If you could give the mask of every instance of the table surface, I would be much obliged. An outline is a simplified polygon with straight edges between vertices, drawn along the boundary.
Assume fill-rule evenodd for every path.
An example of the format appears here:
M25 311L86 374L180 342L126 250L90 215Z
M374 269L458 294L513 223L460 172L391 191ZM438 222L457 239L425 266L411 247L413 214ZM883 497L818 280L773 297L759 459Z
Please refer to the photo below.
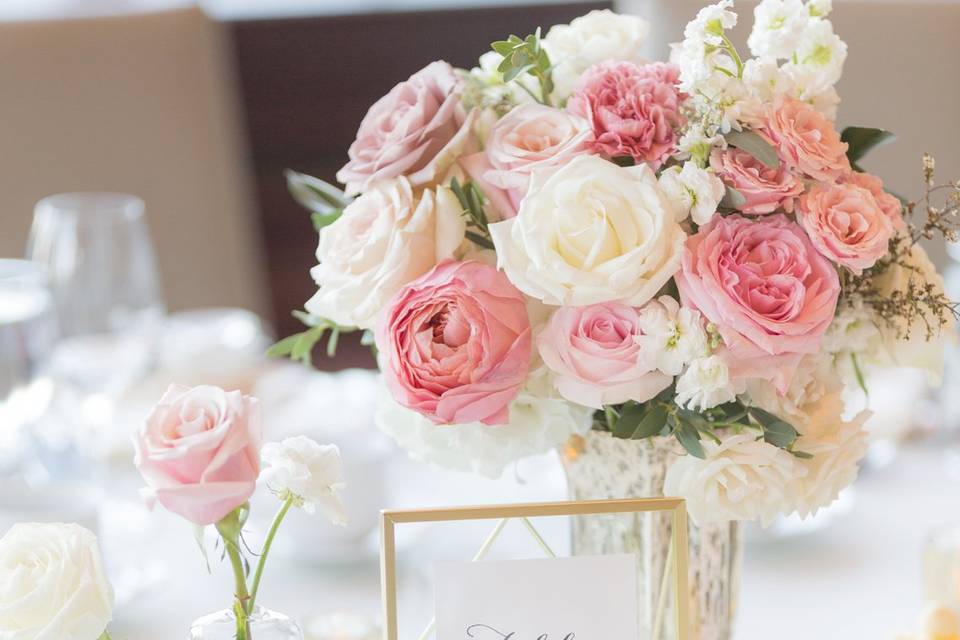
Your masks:
M775 632L778 640L808 640L813 637L883 639L912 629L921 606L921 549L929 532L958 521L958 479L951 475L944 447L928 444L906 447L889 466L868 472L858 481L850 507L825 529L799 537L774 539L752 533L748 538L735 640L760 640ZM160 640L185 637L191 619L227 605L231 591L229 569L211 552L212 575L207 575L189 526L160 511L148 515L133 503L111 507L117 515L101 523L106 549L123 549L156 576L156 582L129 600L121 587L113 637ZM323 611L346 610L377 616L379 604L379 577L375 554L353 564L330 564L302 559L321 547L301 546L301 554L276 554L264 577L263 604L306 621ZM564 481L558 460L549 455L525 461L507 478L492 482L464 474L435 471L397 456L387 465L388 486L403 486L403 495L388 498L395 507L564 499ZM440 547L430 535L416 537L400 550L413 558L429 546L431 554ZM430 605L426 578L413 576L422 592L416 605L423 609ZM468 557L476 545L445 539L444 544ZM119 525L146 525L147 533L139 532L135 543L121 538L135 534ZM131 484L114 483L114 499L134 490ZM125 562L116 553L108 561L116 577L124 574L116 568Z

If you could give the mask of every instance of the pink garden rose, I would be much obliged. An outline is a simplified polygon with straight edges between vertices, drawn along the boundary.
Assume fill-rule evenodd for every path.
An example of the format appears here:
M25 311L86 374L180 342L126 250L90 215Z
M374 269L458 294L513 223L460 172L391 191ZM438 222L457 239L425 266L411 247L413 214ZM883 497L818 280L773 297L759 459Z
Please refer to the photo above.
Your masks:
M530 366L531 330L523 297L502 272L479 262L458 262L447 260L400 290L389 303L377 329L376 342L382 358L381 367L388 388L397 402L424 415L437 424L480 422L490 425L505 424L509 417L509 405L523 385Z
M172 384L147 418L137 437L135 463L156 499L167 509L198 525L214 524L249 499L254 490L260 469L261 417L259 401L238 391L228 392L213 386L185 387Z
M370 108L360 125L355 142L349 148L350 161L337 173L337 180L345 184L348 195L354 195L366 189L372 182L405 175L415 187L432 183L456 160L469 138L470 127L461 104L461 83L448 63L437 60L395 87Z
M858 274L871 266L881 257L887 253L889 241L894 232L893 223L868 189L850 183L846 184L817 184L800 199L797 209L797 219L807 232L816 248L826 257Z
M848 145L842 141L832 122L812 106L795 98L783 97L773 104L767 106L759 121L758 128L777 150L781 160L790 169L813 179L823 181L834 181L851 170L846 153Z
M739 209L743 213L749 215L762 215L772 213L779 208L792 213L795 198L803 192L804 186L801 180L792 174L782 162L778 168L769 168L748 152L732 147L725 150L714 150L710 159L710 165L723 182L743 195L746 201Z
M575 94L569 99L568 110L589 120L596 138L591 147L598 153L611 157L631 156L636 162L648 162L655 171L675 149L677 138L676 129L686 122L679 110L683 95L678 88L679 68L672 64L656 63L640 66L630 62L617 62L609 61L595 65L584 72Z
M812 353L819 349L821 338L833 318L840 289L838 274L830 262L818 253L802 229L781 213L753 220L739 216L717 217L686 240L681 271L675 276L683 304L697 309L718 328L732 362L739 362L738 370L748 370L747 362L751 360L783 389L792 376L788 371L797 358L770 359L769 356Z
M906 226L902 216L902 204L898 198L884 190L883 183L881 179L873 174L852 171L841 178L841 183L853 184L866 189L870 191L880 208L891 221L896 230L902 230Z
M547 366L555 375L555 383L560 394L571 402L598 409L605 405L622 403L628 400L644 402L654 397L672 383L672 378L643 364L637 339L643 335L640 325L640 315L637 309L618 302L611 302L582 307L561 307L554 312L543 330L536 339L539 352Z
M580 117L542 105L530 103L515 107L490 129L484 151L461 158L461 164L489 199L499 214L499 219L513 218L516 214L521 200L525 194L533 171L547 171L561 166L577 155L589 152L589 144L593 135L589 123Z

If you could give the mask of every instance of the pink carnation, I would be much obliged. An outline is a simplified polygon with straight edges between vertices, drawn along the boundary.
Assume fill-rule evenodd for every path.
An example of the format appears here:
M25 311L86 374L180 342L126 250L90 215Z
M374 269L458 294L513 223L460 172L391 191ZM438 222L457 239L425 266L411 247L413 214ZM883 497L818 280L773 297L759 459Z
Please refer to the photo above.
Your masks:
M895 229L902 230L906 226L902 216L902 204L898 198L884 190L883 183L879 177L871 174L853 171L841 177L841 182L856 185L870 191L879 206L892 223Z
M780 159L790 169L813 179L823 181L834 181L851 170L846 154L848 145L842 141L832 122L812 106L795 98L783 97L773 104L767 106L758 123L758 129L777 149Z
M569 99L568 110L589 120L593 129L595 140L592 145L595 152L611 157L631 156L637 162L648 162L655 171L675 149L677 138L675 130L686 122L679 110L683 95L678 88L679 68L672 64L657 63L640 66L633 63L608 61L590 67L582 76L575 94Z
M893 223L879 205L870 190L853 184L818 184L800 199L797 209L797 218L821 254L859 274L887 253L889 241L894 231Z
M743 213L749 215L762 215L772 213L779 209L792 212L795 198L803 192L804 186L801 180L792 174L782 162L778 168L770 168L745 151L730 147L725 150L714 150L710 159L711 166L724 183L742 194L746 201L739 209Z
M753 369L761 370L782 389L789 383L791 368L798 358L785 356L817 352L823 335L833 318L840 289L838 274L830 262L818 253L802 229L781 213L754 220L738 216L717 217L687 239L680 272L675 276L684 305L698 309L708 321L716 325L733 361L742 361L741 371L751 361L763 364Z
M523 297L502 272L482 263L445 261L398 292L390 302L378 326L376 340L382 359L382 371L389 390L397 402L424 415L438 424L480 422L490 425L505 424L509 418L509 405L523 385L529 368L532 347L531 331Z
M671 384L673 378L644 365L638 340L643 334L640 325L640 317L637 309L617 302L611 302L583 307L561 307L554 312L544 330L538 335L537 343L540 354L549 369L555 374L557 388L561 395L571 402L598 409L607 404L617 404L632 400L645 403Z

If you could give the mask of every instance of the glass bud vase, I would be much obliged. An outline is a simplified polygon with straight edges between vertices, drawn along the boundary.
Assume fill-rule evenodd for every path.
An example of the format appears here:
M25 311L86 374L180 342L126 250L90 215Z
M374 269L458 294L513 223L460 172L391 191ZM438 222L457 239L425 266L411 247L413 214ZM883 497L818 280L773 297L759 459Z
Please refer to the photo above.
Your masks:
M303 632L293 619L283 614L257 606L248 618L247 637L243 640L304 640ZM196 619L190 627L189 640L237 640L237 624L234 612L229 608Z
M673 604L670 597L661 597L671 541L671 519L669 514L653 512L644 514L627 514L615 520L603 515L579 516L573 519L572 550L577 555L628 553L638 556L641 638L653 640L676 640ZM662 497L666 472L678 453L676 439L660 437L640 440L617 439L607 432L591 431L581 440L569 444L562 453L572 500L586 500ZM742 557L742 543L737 522L699 527L689 523L689 606L690 640L730 640L736 606Z

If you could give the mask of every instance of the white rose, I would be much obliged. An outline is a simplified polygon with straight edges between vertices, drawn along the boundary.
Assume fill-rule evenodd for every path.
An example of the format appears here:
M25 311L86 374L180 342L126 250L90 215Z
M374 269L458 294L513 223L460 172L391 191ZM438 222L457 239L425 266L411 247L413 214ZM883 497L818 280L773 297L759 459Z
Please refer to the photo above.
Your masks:
M688 161L682 166L673 166L663 171L659 179L660 186L673 205L679 222L690 216L696 224L703 225L710 221L716 213L720 202L725 194L725 185L711 170L700 168L696 162Z
M644 63L642 52L650 30L649 22L635 16L620 15L608 10L595 10L583 16L576 18L569 24L556 25L550 29L543 41L543 45L547 52L553 65L554 97L561 103L571 95L582 73L592 65L606 60L625 61Z
M762 0L754 9L754 25L748 40L750 51L755 56L782 59L790 58L800 45L800 41L811 18L801 0Z
M339 493L345 486L342 475L342 463L339 450L335 445L321 445L306 436L295 436L279 442L266 443L261 449L261 459L264 466L260 479L283 500L293 496L295 505L301 507L308 513L314 513L317 505L336 524L346 524L347 518Z
M807 472L796 478L789 487L789 511L795 510L801 517L816 514L818 510L831 504L843 489L852 484L858 475L859 465L868 451L868 435L863 426L870 414L866 411L860 413L848 422L842 420L844 404L840 393L833 393L806 407L808 415L795 426L801 434L794 446L795 450L813 455L808 459L797 459L799 463Z
M405 449L414 459L448 469L471 472L492 478L498 478L508 465L525 457L551 451L568 440L571 435L587 433L592 424L593 409L576 405L561 398L552 389L549 373L544 366L531 373L525 387L510 406L510 420L506 425L491 427L478 422L453 425L437 425L422 415L396 403L384 386L380 394L376 418L378 427Z
M671 376L679 375L685 366L694 360L709 355L708 341L699 311L682 306L671 296L662 296L651 302L641 309L639 322L643 335L637 338L644 364Z
M578 156L564 166L546 176L536 171L516 217L490 226L490 232L497 250L499 264L515 286L528 295L551 305L579 306L615 300L638 307L652 298L679 268L685 234L677 222L672 207L660 188L652 171L645 165L623 168L596 156Z
M112 616L113 592L104 575L96 538L91 532L76 524L48 524L20 523L10 528L0 541L0 636L6 640L97 640L105 630Z
M463 241L465 225L460 206L453 192L444 186L425 190L417 195L405 177L376 184L346 207L341 217L321 231L317 257L320 263L310 271L320 290L304 305L308 312L346 326L370 328L375 324L377 315L391 296L406 284L428 271L442 260L451 257Z
M761 378L751 378L746 381L746 393L751 403L789 422L799 429L799 422L806 418L806 407L812 406L826 396L842 390L843 382L834 366L833 357L828 353L803 355L793 374L785 394L779 391L773 381Z
M707 357L694 360L677 380L675 401L679 406L700 411L734 400L738 394L743 391L742 384L732 380L728 366L720 355L712 355Z
M666 472L664 494L684 497L688 511L694 523L701 525L718 522L759 520L765 526L771 522L783 511L788 487L807 472L793 455L758 438L755 432L724 437L719 445L711 440L702 441L707 458L701 459L688 455L679 457Z

